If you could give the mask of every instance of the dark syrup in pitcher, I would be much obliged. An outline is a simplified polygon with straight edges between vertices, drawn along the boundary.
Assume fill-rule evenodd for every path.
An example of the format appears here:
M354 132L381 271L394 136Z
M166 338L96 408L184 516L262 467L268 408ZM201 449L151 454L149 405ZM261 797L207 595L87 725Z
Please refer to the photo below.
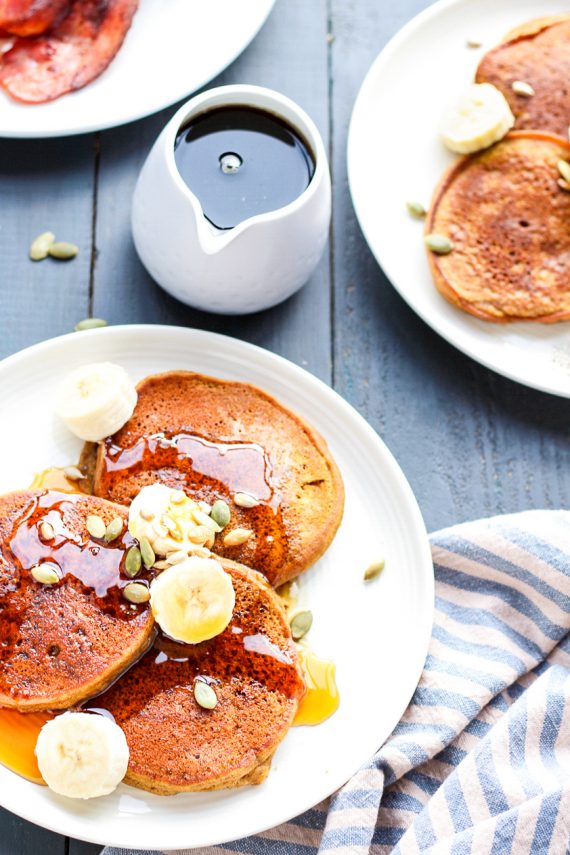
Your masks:
M248 107L236 106L216 109L198 116L180 130L175 143L175 160L181 176L199 201L205 216L213 226L221 230L231 229L246 219L278 209L291 203L306 190L314 173L314 159L307 145L292 127L270 113Z

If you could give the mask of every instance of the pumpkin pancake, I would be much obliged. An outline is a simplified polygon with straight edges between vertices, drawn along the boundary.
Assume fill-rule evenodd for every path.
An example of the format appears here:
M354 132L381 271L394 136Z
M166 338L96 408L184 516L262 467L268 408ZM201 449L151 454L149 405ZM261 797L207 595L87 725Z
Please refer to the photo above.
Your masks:
M88 514L98 515L107 523L118 516L126 518L125 509L91 496L44 490L30 490L0 496L0 706L26 711L68 708L103 690L146 650L154 637L154 623L149 606L131 606L121 595L120 587L127 579L121 574L125 552L133 542L126 531L111 543L92 539L85 528ZM41 584L32 576L31 569L37 566L54 570L62 577L56 584Z
M541 130L567 137L570 117L570 13L562 16L540 18L527 23L509 33L501 44L485 54L476 72L476 83L492 83L504 94L516 119L515 128ZM532 97L516 94L511 87L515 81L522 81L531 85L535 93Z
M217 535L213 551L251 567L260 568L275 587L296 576L313 564L329 546L342 519L344 492L341 475L322 437L310 426L263 391L251 385L221 380L190 372L175 371L146 378L138 386L138 402L131 420L117 433L100 445L93 480L94 494L127 506L144 486L159 481L171 487L183 489L191 498L211 504L218 499L225 500L231 507L231 521L223 533ZM224 546L224 537L234 528L252 529L253 535L243 545ZM236 493L247 493L260 503L247 509L234 503ZM89 445L81 462L89 469Z
M163 795L187 791L211 790L261 782L267 775L272 755L290 727L305 689L297 652L281 603L264 578L257 572L222 558L221 564L231 576L236 598L232 619L224 632L209 641L194 645L178 644L160 636L152 650L104 694L91 702L94 708L108 710L124 732L130 749L130 761L125 783ZM194 699L194 684L201 679L209 683L217 695L217 705L212 709L202 709Z
M558 160L570 160L570 144L564 139L536 132L513 132L492 148L461 159L452 165L436 190L426 222L426 232L447 236L453 242L453 250L447 255L428 254L436 286L445 298L461 309L482 319L500 322L519 320L536 320L547 323L570 319L570 192L559 188Z

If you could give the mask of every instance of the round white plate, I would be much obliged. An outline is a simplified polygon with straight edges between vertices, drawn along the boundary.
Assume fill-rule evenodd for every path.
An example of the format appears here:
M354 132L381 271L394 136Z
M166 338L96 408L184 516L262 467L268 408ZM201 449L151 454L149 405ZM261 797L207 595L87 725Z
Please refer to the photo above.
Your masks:
M258 32L273 7L275 0L250 0L237 4L232 0L209 0L203 3L192 0L140 0L140 5L123 45L112 62L100 77L84 88L47 104L35 105L18 104L10 99L0 89L0 136L21 138L61 136L90 132L120 125L154 113L182 99L208 82L230 64L245 48Z
M444 109L471 82L480 57L516 25L534 18L568 11L568 0L442 0L424 11L399 32L377 58L362 85L351 120L348 145L348 170L353 202L364 235L376 259L400 294L424 321L455 346L490 369L528 386L570 398L570 324L513 323L504 325L482 322L451 306L437 291L433 284L423 246L422 222L413 220L406 212L406 200L420 200L427 206L439 178L453 157L438 139L439 122ZM476 50L466 47L466 39L479 39L484 45Z
M36 345L0 363L2 397L0 493L28 485L36 471L77 461L80 445L53 416L53 385L74 366L107 359L125 366L134 380L169 369L187 369L260 385L311 422L326 438L342 472L346 488L346 513L339 532L327 554L300 579L301 598L315 613L309 641L317 654L335 661L341 700L339 711L321 726L292 728L278 750L268 779L259 787L161 798L123 785L111 796L81 804L57 796L46 788L32 784L0 766L0 805L48 829L81 839L131 848L164 850L213 845L271 828L314 806L340 786L381 746L403 713L420 676L430 635L433 609L433 573L428 542L420 512L407 481L385 445L357 412L319 380L282 358L237 340L197 330L156 326L125 326L69 335ZM362 580L363 569L380 556L386 556L386 569L379 579L365 585Z

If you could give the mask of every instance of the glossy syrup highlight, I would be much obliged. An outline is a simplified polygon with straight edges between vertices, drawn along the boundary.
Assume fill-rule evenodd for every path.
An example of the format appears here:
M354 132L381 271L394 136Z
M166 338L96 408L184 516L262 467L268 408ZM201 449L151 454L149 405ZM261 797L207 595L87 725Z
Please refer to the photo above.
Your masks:
M225 230L233 228L248 218L279 209L291 203L307 189L314 172L314 159L307 144L290 125L270 113L249 107L232 106L212 110L194 118L179 132L175 144L175 160L180 175L199 201L206 219L217 229Z

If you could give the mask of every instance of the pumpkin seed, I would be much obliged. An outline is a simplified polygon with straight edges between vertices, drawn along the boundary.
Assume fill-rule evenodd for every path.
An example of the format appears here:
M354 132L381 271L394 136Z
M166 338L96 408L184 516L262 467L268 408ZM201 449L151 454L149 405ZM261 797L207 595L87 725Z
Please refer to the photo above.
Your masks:
M558 185L562 190L566 191L570 191L570 183L561 178L559 178L557 182Z
M188 538L190 541L192 543L201 545L210 539L210 538L213 533L210 529L204 526L196 526L188 531Z
M151 568L154 564L156 559L155 553L147 537L142 536L139 541L139 546L142 559L143 563L147 568Z
M234 502L237 506L242 508L249 509L256 507L260 504L259 500L253 496L253 495L241 492L237 492L234 497Z
M99 318L87 318L78 322L75 326L75 331L84 331L107 326L107 321Z
M54 539L55 535L54 528L49 522L46 521L41 524L40 529L41 538L45 541L50 541Z
M239 528L233 530L224 537L224 545L228 547L238 546L248 541L253 534L252 530Z
M125 574L131 578L136 577L141 570L142 562L141 552L137 546L132 546L127 553L125 561Z
M169 566L174 565L180 563L188 558L188 554L182 550L172 552L166 555L166 562Z
M61 242L52 242L48 250L49 255L60 260L70 260L78 254L79 248L72 243L60 241Z
M105 535L107 526L102 518L96 515L88 515L86 519L86 525L88 533L95 539L102 539Z
M140 604L148 602L150 598L150 592L147 586L139 582L131 582L124 587L122 592L125 599L134 604Z
M559 160L557 164L560 174L564 180L568 183L570 183L570 163L563 160Z
M201 499L198 503L200 510L204 513L208 515L210 515L212 510L212 506L208 503L202 500Z
M313 613L309 610L304 610L298 612L292 616L290 623L291 633L294 640L299 640L307 634L311 627L313 622Z
M406 202L406 206L409 214L413 217L419 219L425 218L427 213L426 209L422 203L412 200Z
M468 38L466 42L468 48L476 49L482 47L482 42L476 39L470 38Z
M211 518L220 526L220 530L226 527L230 521L231 515L230 509L227 503L223 500L218 500L214 502L211 511Z
M217 696L213 688L209 684L202 680L196 680L194 684L194 697L199 706L205 709L211 710L215 708L218 702Z
M161 571L168 569L171 565L170 564L167 560L158 560L160 561L156 561L152 568Z
M366 570L363 577L364 581L370 581L375 578L378 577L383 570L385 566L385 559L381 559L371 564Z
M531 97L535 95L535 91L533 87L528 83L524 81L517 80L512 83L512 89L514 93L526 97Z
M109 524L106 529L104 537L107 542L110 542L116 539L122 532L124 523L122 517L115 517Z
M48 255L49 251L55 240L55 235L51 232L47 231L37 236L30 245L29 252L30 260L37 261L45 259Z
M437 254L445 255L450 253L453 249L453 245L449 238L438 234L433 233L425 236L424 241L428 249Z
M221 532L222 528L217 522L213 515L211 516L198 509L193 509L192 514L195 521L199 525L205 526L215 533Z
M60 574L53 565L44 564L42 565L38 565L32 568L31 573L32 576L38 583L46 585L53 585L57 583L61 580Z
M66 478L69 480L75 481L82 480L86 477L82 471L76 466L69 466L65 467L63 471Z

